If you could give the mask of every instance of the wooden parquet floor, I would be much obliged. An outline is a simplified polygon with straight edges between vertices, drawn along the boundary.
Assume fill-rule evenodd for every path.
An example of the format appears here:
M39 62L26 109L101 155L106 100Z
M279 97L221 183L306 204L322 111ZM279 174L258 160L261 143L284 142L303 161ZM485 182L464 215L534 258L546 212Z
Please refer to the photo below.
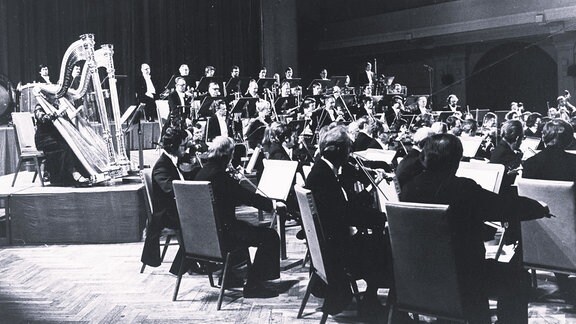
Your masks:
M313 297L309 300L304 319L295 319L308 281L308 269L298 266L282 273L281 281L294 280L299 281L278 297L269 299L244 299L240 289L226 292L221 312L216 310L218 289L210 287L206 276L196 275L184 275L177 302L171 301L176 278L167 271L176 252L176 246L170 247L164 263L158 268L147 267L143 274L139 274L142 243L121 244L28 246L6 246L0 249L0 323L255 323L318 323L322 314L316 310L321 301ZM549 301L530 304L530 323L576 323L576 316L560 301ZM288 257L302 258L305 251L304 243L294 238L296 228L288 228ZM329 322L348 323L360 323L353 304L350 309L335 317L329 317ZM553 275L541 273L539 277L540 291L553 290ZM384 302L385 289L381 297Z

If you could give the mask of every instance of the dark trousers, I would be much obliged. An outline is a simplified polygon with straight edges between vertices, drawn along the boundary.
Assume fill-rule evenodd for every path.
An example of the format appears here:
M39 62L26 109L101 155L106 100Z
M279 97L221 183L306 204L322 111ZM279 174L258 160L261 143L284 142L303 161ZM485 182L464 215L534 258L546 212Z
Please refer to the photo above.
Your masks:
M153 121L157 120L158 116L157 117L156 103L154 99L144 95L143 98L140 98L140 102L141 104L145 104L144 111L145 109L146 119L148 121Z
M226 250L236 249L242 247L256 247L257 249L254 260L247 276L249 280L260 281L276 279L280 277L280 241L278 235L274 229L263 227L256 227L244 222L238 221L232 228L224 231L224 239L226 242ZM180 247L171 267L170 272L177 275L183 260L183 255L184 251ZM194 261L186 258L184 269L186 271L190 269Z
M260 281L276 279L280 277L280 242L278 234L275 230L270 228L253 226L247 223L239 221L228 231L226 231L227 239L231 247L239 246L250 247L256 247L257 249L252 265L247 276L247 280L253 280Z
M488 301L488 297L496 297L498 302L497 314L499 323L528 323L528 298L530 286L530 277L527 271L522 269L516 263L503 263L492 260L486 260L483 269L483 278L474 285L472 285L472 289L468 290L470 306L470 322L474 324L479 323L490 323L490 315Z

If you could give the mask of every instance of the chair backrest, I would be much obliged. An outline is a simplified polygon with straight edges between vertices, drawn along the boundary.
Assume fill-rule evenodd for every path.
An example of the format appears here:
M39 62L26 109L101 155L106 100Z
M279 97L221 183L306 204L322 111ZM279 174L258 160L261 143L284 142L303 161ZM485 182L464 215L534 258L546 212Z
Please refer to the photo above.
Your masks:
M505 168L503 164L483 163L460 162L459 168L456 173L457 176L469 178L473 180L483 188L495 193L499 193L503 177L505 172Z
M463 147L463 156L466 157L474 157L476 154L483 140L483 137L479 136L462 136L460 137L459 137L462 143Z
M263 161L264 165L264 169L258 185L257 193L261 193L269 198L284 201L286 201L294 180L295 175L298 165L298 161L276 160L265 160Z
M576 209L574 182L529 179L521 178L517 182L519 195L528 197L546 203L554 217L521 222L523 256L525 265L529 267L538 268L563 272L576 273Z
M151 220L151 216L154 211L152 201L153 194L152 175L152 169L149 168L141 170L141 178L145 186L146 195L148 200L149 208L150 213L148 215L148 219L149 223Z
M13 120L15 135L16 142L19 155L26 152L36 152L37 150L35 143L35 129L31 112L13 112L11 115Z
M174 193L180 221L183 247L187 254L194 255L195 257L218 261L223 259L223 253L219 228L220 228L215 215L214 200L211 185L209 181L189 181L175 180L173 183Z
M448 205L442 205L396 202L388 202L386 207L392 252L395 285L397 296L397 306L402 309L411 310L421 314L429 314L449 318L464 318L464 313L460 287L458 280L454 248L448 216Z
M302 225L305 232L309 251L315 273L328 285L328 279L326 273L323 256L322 255L322 247L321 243L323 240L323 236L316 226L315 220L318 219L317 211L314 199L310 190L306 189L299 185L295 185L294 188L297 198L301 215Z

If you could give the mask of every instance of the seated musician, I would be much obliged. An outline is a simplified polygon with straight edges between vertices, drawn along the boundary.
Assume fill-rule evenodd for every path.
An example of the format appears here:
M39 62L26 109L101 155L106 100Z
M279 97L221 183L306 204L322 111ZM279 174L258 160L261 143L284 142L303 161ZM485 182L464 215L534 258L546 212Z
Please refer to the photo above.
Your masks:
M44 174L39 176L43 176L46 181L50 181L51 185L58 186L81 186L88 185L88 181L87 176L80 162L58 130L53 123L58 118L62 119L62 122L69 122L66 117L55 114L48 114L40 104L35 106L34 115L36 121L35 144L37 149L43 152L46 158ZM57 108L58 106L58 100L49 95L47 95L52 105ZM81 172L85 173L83 176Z
M462 112L463 114L462 108L461 106L457 104L459 99L456 95L452 94L447 97L446 101L446 105L441 109L444 111L451 111L455 115L458 117L462 117Z
M369 118L365 116L358 119L358 127L359 131L354 142L352 146L352 151L355 152L359 151L363 151L369 148L382 149L382 147L375 138L379 128L382 128L382 124L377 120Z
M491 152L490 163L496 163L504 165L506 173L503 178L501 188L509 188L514 182L522 161L522 153L519 149L524 136L522 123L517 120L512 120L504 123L501 128L501 139Z
M335 107L335 98L332 96L330 96L325 98L323 109L316 110L312 113L311 120L311 127L312 131L316 133L323 127L328 125L336 120L338 116Z
M170 113L174 116L178 116L183 115L189 119L190 117L190 106L192 99L192 94L187 91L187 85L186 80L182 77L175 77L175 91L171 93L168 97L168 104L170 109Z
M361 105L358 110L356 114L356 119L360 118L364 116L368 116L369 119L373 119L375 118L374 109L374 99L371 97L364 97L362 100Z
M527 323L529 279L528 273L516 263L500 263L492 259L485 259L485 250L483 238L483 221L505 221L534 219L549 216L549 210L536 201L524 197L500 196L483 188L470 179L457 177L456 174L463 152L462 144L456 136L449 134L437 134L430 137L424 145L421 158L425 170L402 186L400 201L439 204L449 204L453 216L449 220L453 229L453 238L456 247L455 254L460 275L460 282L463 288L466 311L473 316L472 323L490 323L488 296L496 296L498 300L498 319L500 323Z
M275 230L267 227L258 227L237 219L235 215L235 206L248 205L270 212L275 208L272 200L257 194L243 187L225 171L233 157L234 143L230 138L219 136L214 139L208 150L208 161L196 176L195 181L211 181L215 202L215 211L223 230L224 245L228 248L241 246L252 247L258 247L252 265L249 269L243 291L245 298L265 298L278 296L277 292L265 287L263 283L267 280L272 280L280 277L280 243L278 235ZM276 203L276 209L282 214L286 207L281 203Z
M270 103L266 101L260 101L256 103L256 110L258 114L257 118L251 121L245 133L245 138L248 142L249 148L254 149L260 144L261 144L264 137L264 133L266 128L272 121L270 114Z
M198 170L192 167L191 161L182 160L186 155L189 133L177 127L168 126L164 131L161 139L162 153L156 162L152 170L152 201L153 211L152 220L147 229L145 243L141 258L142 263L154 267L158 267L161 263L159 239L163 228L179 229L180 225L172 184L172 180L190 180Z
M227 103L223 100L215 100L211 105L211 109L215 112L208 120L207 129L207 141L211 141L213 139L218 136L223 136L232 137L233 133L232 129L227 117Z
M367 283L367 288L362 301L360 311L368 313L378 312L382 307L377 298L377 288L388 286L391 278L391 266L388 241L384 238L383 229L385 221L385 214L365 205L366 195L371 196L365 191L356 194L346 183L354 183L354 167L347 167L351 144L345 125L332 125L322 130L319 141L320 159L314 165L306 180L306 187L312 191L317 207L319 224L322 229L325 243L324 255L326 270L330 284L326 287L323 311L332 314L341 312L351 300L351 293L347 273L351 273L357 278L363 278ZM371 229L372 235L366 230L351 237L350 226L354 226ZM313 293L320 293L319 289L313 288ZM341 176L338 170L342 170Z
M434 134L433 129L426 127L422 127L415 132L412 138L413 145L408 150L397 165L395 172L395 175L400 188L411 179L423 172L424 168L420 160L420 154L425 143L425 140ZM403 155L397 153L394 159Z
M404 105L404 98L400 95L394 95L391 100L392 101L384 113L385 119L388 125L392 126L396 124L402 117L402 113L407 113L406 109Z
M522 177L536 179L564 181L576 181L576 155L568 153L564 150L573 140L573 136L574 132L572 126L568 123L560 119L555 119L546 123L542 131L542 137L545 147L544 149L524 162L523 167ZM559 294L570 303L576 304L576 282L569 279L567 275L556 273L557 284L559 289Z
M524 132L526 137L536 137L540 138L543 124L542 121L542 115L539 113L531 113L527 118L525 124L526 128Z

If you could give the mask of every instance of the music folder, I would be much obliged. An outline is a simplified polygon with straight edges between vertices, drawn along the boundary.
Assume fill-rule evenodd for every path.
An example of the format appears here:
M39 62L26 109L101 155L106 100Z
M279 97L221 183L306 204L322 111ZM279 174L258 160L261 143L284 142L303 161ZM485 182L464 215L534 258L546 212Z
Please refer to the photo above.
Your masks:
M260 91L261 90L267 88L267 89L271 89L273 84L276 82L276 79L272 78L260 78L262 79L258 79L257 83Z
M247 97L242 97L236 101L234 105L229 112L231 114L238 113L242 113L244 118L253 118L257 116L256 106L256 102L258 102L259 98Z
M286 79L282 80L282 83L287 82L290 84L290 88L294 88L295 87L300 86L301 80L300 78L294 78L290 79Z
M202 77L199 82L197 86L197 91L201 93L204 93L208 91L208 87L210 82L215 81L213 82L218 82L218 80L214 77Z
M215 97L205 96L203 100L198 111L197 115L198 119L200 117L206 117L211 115L215 112L210 110L210 108L212 104L215 100L224 100L224 98L222 97Z
M334 81L331 80L333 79L313 79L310 83L307 88L307 90L311 90L314 83L316 83L320 84L322 89L324 90L325 89L330 88L334 86Z
M345 83L347 78L346 76L332 76L331 79L333 83L332 87L333 86L337 86L341 88L345 87Z

